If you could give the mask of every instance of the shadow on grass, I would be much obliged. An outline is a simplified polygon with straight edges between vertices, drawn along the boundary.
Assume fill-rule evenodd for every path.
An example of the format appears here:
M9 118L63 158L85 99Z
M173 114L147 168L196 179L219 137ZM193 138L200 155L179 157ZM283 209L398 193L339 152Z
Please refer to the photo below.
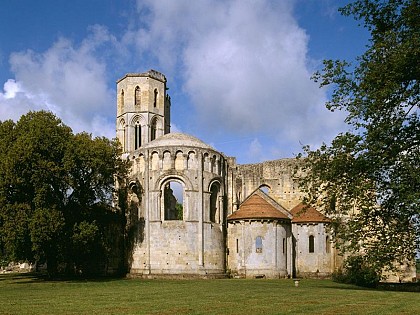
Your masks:
M415 282L417 283L380 283L378 287L379 290L386 291L390 291L409 292L413 292L420 293L420 282Z
M126 278L122 276L95 276L84 277L78 276L65 276L61 275L52 277L45 273L39 273L30 272L26 273L18 273L0 274L0 281L11 281L17 284L24 284L40 282L94 282L107 282L118 281Z
M27 280L24 282L35 282L40 280L40 275L35 273L31 273L29 272L27 273L9 273L1 274L0 277L0 281L17 281L21 282L21 280Z
M334 283L331 285L324 286L324 288L334 289L339 290L356 290L379 291L386 291L409 292L415 292L420 293L420 283L418 282L416 283L379 283L378 287L373 288L358 286L351 284Z
M52 278L45 273L36 272L29 272L27 273L16 273L0 274L0 282L7 281L13 284L20 284L57 282L84 283L88 282L99 283L113 282L128 279L123 276L98 276L94 277L70 276L59 276ZM347 291L386 291L409 292L413 292L420 293L420 283L380 283L377 288L370 288L336 282L330 282L326 284L322 282L318 283L311 281L310 287L316 287L328 289ZM224 279L224 281L231 281L228 279ZM212 281L210 280L199 280L202 281ZM301 286L304 287L304 280Z
M323 286L323 288L333 289L340 290L359 290L372 291L379 290L376 288L371 288L358 286L350 284L341 284L337 283L337 285L333 285Z

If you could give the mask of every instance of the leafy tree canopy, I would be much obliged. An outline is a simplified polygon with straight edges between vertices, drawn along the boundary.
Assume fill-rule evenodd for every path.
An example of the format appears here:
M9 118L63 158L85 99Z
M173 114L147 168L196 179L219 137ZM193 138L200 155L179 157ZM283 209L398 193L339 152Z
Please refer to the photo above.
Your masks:
M27 113L15 123L11 121L0 122L0 210L0 253L10 259L46 262L51 273L55 273L59 264L66 265L68 269L81 268L94 264L92 260L98 264L105 264L109 253L110 245L105 240L110 238L104 236L110 225L123 223L112 210L113 196L115 196L115 178L124 178L128 165L119 158L120 153L118 143L104 138L93 138L88 133L75 134L52 113L41 111Z
M420 208L420 122L419 118L420 38L420 0L357 0L340 9L342 14L355 17L370 31L371 38L366 50L353 64L347 61L331 60L324 61L324 69L313 76L321 86L333 86L332 99L325 105L331 110L345 110L350 131L338 135L330 145L322 145L320 149L313 151L308 147L303 148L307 157L303 159L305 178L301 181L308 194L308 203L319 204L334 221L338 247L346 251L357 253L362 251L367 262L378 270L385 268L393 269L396 262L412 261L420 234L419 212Z

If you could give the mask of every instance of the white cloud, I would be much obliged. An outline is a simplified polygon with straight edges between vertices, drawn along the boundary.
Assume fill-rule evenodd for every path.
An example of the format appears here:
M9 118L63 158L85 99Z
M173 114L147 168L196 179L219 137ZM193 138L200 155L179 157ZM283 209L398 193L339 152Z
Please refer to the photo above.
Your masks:
M97 49L101 48L104 43L112 44L113 39L103 27L94 26L89 37L77 46L67 39L61 38L57 41L47 50L40 53L29 50L11 54L10 59L11 68L15 75L15 80L8 80L4 85L4 93L0 93L0 119L2 120L10 118L16 120L23 114L30 110L48 110L53 112L77 132L84 131L92 132L96 135L115 136L115 130L113 118L115 110L114 101L114 91L108 88L107 83L106 63L97 57Z
M197 120L203 129L208 130L207 136L211 139L217 129L219 134L228 133L240 135L264 134L272 138L274 142L282 142L285 138L294 143L318 143L336 132L342 125L342 115L330 115L323 105L327 96L310 78L313 71L307 50L309 38L305 30L299 27L293 15L293 1L248 1L244 0L220 1L155 1L138 1L139 14L144 24L142 28L130 33L140 52L151 51L162 67L170 72L181 71L184 75L184 92L188 94L199 116Z
M20 93L21 88L19 83L16 83L16 81L11 79L9 79L4 85L4 89L5 93L3 95L5 99L7 99L14 98L19 91Z
M22 88L19 82L17 82L13 79L9 79L3 86L4 93L0 92L0 121L8 119L17 120L22 115L26 113L31 110L38 110L42 109L42 106L38 106L39 102L35 101L32 96L27 94Z
M324 140L328 141L342 126L343 114L329 113L324 107L326 93L310 80L314 61L309 58L307 49L309 38L305 30L298 25L293 12L295 1L209 0L194 1L184 0L137 0L137 21L128 21L126 30L119 40L103 26L94 25L90 28L88 37L80 43L74 43L64 37L58 40L44 52L26 51L14 53L10 56L11 67L16 79L7 81L4 85L4 92L0 92L0 120L11 118L16 119L29 110L47 109L54 112L77 132L84 130L99 135L114 137L115 102L114 87L108 85L126 72L146 71L152 67L165 73L171 86L170 93L187 94L191 103L182 104L182 115L197 115L172 120L172 130L201 130L199 135L203 140L219 145L227 138L255 139L248 146L249 159L275 158L280 151L284 157L300 149L300 143L317 145ZM222 145L228 154L232 145ZM171 81L175 76L179 78L180 83Z
M250 144L248 150L248 155L250 159L251 160L260 162L261 161L264 159L264 151L262 146L258 139L254 139Z

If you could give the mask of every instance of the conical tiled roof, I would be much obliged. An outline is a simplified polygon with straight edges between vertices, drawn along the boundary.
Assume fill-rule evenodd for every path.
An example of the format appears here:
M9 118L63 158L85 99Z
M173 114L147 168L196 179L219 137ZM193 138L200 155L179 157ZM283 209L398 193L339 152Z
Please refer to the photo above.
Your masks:
M329 219L321 213L314 208L303 204L304 203L299 203L298 205L293 208L290 212L293 216L292 222L295 223L309 223L330 222L330 219Z
M291 218L290 213L272 199L258 189L251 194L240 206L238 210L228 216L227 220L230 221L236 220L251 219L249 220L258 219L283 219L290 220Z

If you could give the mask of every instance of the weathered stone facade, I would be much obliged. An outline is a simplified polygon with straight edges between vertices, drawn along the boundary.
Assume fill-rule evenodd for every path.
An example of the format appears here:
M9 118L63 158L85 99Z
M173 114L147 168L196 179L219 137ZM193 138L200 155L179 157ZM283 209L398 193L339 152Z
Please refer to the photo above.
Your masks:
M131 272L146 274L176 274L183 273L194 274L225 273L225 258L224 249L225 241L223 232L224 226L223 202L225 163L224 157L209 146L194 138L183 134L175 133L165 135L141 147L129 156L133 162L133 171L130 184L132 190L140 193L138 204L139 222L144 222L143 228L139 232L142 236L134 248ZM174 203L170 201L173 193L168 191L168 183L178 182L183 188L182 216L175 212Z
M234 179L228 189L229 193L230 209L233 212L245 198L258 188L265 187L268 189L268 194L286 209L291 209L302 201L303 195L301 191L299 191L297 183L293 178L294 170L296 166L296 159L282 159L254 164L236 165L236 158L229 158L229 177Z
M165 275L198 276L224 275L228 272L240 277L264 277L273 278L310 275L323 276L331 274L336 265L335 252L332 247L327 248L328 240L327 221L295 222L290 210L301 202L302 196L293 177L296 162L292 158L255 164L237 165L235 158L225 156L197 138L179 133L170 133L170 99L166 92L166 77L162 74L151 70L145 73L128 74L117 82L117 137L123 145L123 157L133 162L129 182L128 204L130 213L128 223L135 227L132 248L128 260L130 273L134 275L153 276ZM174 187L180 187L180 192L175 192Z

